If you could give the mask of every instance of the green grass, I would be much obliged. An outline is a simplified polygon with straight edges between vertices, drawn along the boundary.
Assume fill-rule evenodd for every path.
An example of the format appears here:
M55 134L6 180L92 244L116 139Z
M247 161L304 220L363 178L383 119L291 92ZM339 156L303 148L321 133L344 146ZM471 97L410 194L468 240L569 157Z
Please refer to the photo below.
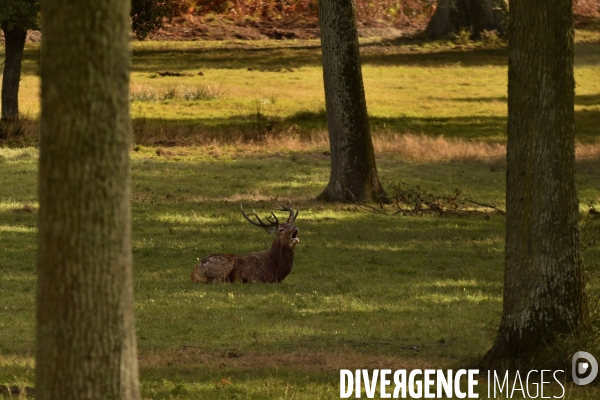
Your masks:
M503 275L504 222L502 217L388 217L357 210L353 206L320 204L311 200L327 182L329 164L320 153L278 153L265 150L247 155L225 147L217 160L205 148L179 149L182 155L171 157L158 156L148 147L133 153L133 247L135 278L135 305L143 398L165 399L178 398L335 398L339 397L339 368L464 368L481 356L492 343L500 317ZM36 205L36 151L2 149L0 184L5 189L0 200L0 266L0 384L33 386L35 253L36 213L14 212L24 204ZM242 219L238 209L240 201L266 215L275 197L292 199L301 209L297 222L301 239L293 272L281 285L193 285L188 277L198 259L215 252L247 252L268 248L271 238ZM378 156L382 179L389 182L401 179L440 194L460 188L476 199L503 204L504 171L491 170L485 162L406 162L389 153ZM578 175L582 204L600 198L600 177L595 169L582 169ZM597 245L585 253L591 274L590 293L598 295L596 270L600 256ZM580 390L570 398L586 398Z
M193 135L195 141L218 139L225 141L257 139L257 135L247 134L247 130L265 130L272 135L283 134L291 128L302 137L310 137L315 132L323 132L326 126L319 41L274 41L133 42L132 93L151 93L152 101L132 95L132 114L138 121L136 138L139 143L153 145L170 130L177 130L180 144L190 143L184 139ZM394 41L372 38L363 40L362 53L364 82L373 132L383 136L408 133L500 142L505 140L506 123L507 47L495 40L481 43ZM576 49L576 126L578 141L597 142L600 120L600 75L596 72L600 60L600 36L597 30L578 30ZM21 95L21 110L35 118L39 111L37 65L39 46L31 44L26 48ZM194 90L208 94L197 96L161 96L167 92ZM156 73L166 71L184 73L179 77L162 77ZM256 113L272 121L256 127Z
M466 368L483 355L493 341L500 318L503 278L504 220L501 215L458 217L410 216L387 217L348 206L317 203L313 199L325 186L330 172L324 140L302 147L301 138L323 135L325 121L318 42L134 42L132 93L155 93L131 101L137 132L132 171L133 243L136 321L143 397L149 399L199 398L304 399L339 398L339 368ZM371 40L363 43L364 76L372 125L378 139L389 141L376 156L380 175L386 184L402 181L442 196L460 188L466 196L504 207L505 168L497 156L407 158L395 146L398 134L408 133L467 140L442 142L441 146L459 146L480 141L503 144L505 137L506 102L506 49L496 44L400 43ZM23 142L24 148L0 148L0 348L0 385L33 386L36 213L20 211L25 204L37 206L37 150ZM244 221L238 209L241 202L267 215L275 200L289 199L300 208L300 241L293 270L283 283L271 285L193 285L188 278L198 259L216 252L245 252L267 249L272 238ZM600 79L596 69L600 59L600 44L596 31L577 32L577 138L590 149L597 143L600 118ZM600 181L598 155L579 160L577 180L582 212L589 203L600 205ZM35 118L38 112L37 46L28 44L21 91L21 108ZM600 249L596 244L586 250L589 294L599 296ZM245 144L238 141L270 126L291 145ZM598 399L597 387L577 388L569 384L568 399ZM201 137L217 140L199 147L172 147L168 144L202 142ZM186 72L191 76L158 77L156 71ZM198 89L196 100L184 96L186 89ZM201 95L210 87L214 97Z

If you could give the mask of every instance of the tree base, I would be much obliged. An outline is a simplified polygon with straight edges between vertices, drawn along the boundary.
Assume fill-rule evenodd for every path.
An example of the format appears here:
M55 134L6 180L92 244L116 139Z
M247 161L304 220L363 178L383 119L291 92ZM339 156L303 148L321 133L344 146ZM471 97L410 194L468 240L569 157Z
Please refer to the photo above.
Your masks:
M429 40L435 40L447 38L450 34L459 34L463 31L471 31L470 40L480 40L484 30L491 31L495 30L501 35L507 34L505 24L507 12L507 4L505 0L467 0L463 1L449 0L439 0L436 10L424 32L419 36L424 39Z
M358 203L371 202L388 204L389 200L381 187L379 185L379 189L376 193L373 191L369 191L370 195L365 191L359 194L352 193L348 188L344 190L338 187L337 190L333 190L328 186L315 198L317 201L349 203Z
M527 371L535 369L540 370L544 369L555 370L561 369L567 372L567 376L571 376L570 371L572 367L571 360L574 353L578 351L587 351L595 355L600 351L600 347L592 330L584 326L571 334L563 334L547 335L543 339L531 340L529 346L522 346L518 352L500 335L492 347L478 363L477 367L484 370L503 371L512 370Z
M18 100L19 83L21 76L21 67L26 37L27 30L17 25L8 30L7 23L2 22L1 26L5 37L5 59L3 71L1 95L1 116L2 120L17 120L19 115Z

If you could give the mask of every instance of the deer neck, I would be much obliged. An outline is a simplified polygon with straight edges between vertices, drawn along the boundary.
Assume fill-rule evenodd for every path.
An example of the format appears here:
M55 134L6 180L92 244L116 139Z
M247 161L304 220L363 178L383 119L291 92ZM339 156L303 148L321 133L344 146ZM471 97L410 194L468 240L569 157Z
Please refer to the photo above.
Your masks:
M276 238L268 252L269 252L269 266L276 281L282 281L291 271L294 258L294 249L282 244L280 240Z

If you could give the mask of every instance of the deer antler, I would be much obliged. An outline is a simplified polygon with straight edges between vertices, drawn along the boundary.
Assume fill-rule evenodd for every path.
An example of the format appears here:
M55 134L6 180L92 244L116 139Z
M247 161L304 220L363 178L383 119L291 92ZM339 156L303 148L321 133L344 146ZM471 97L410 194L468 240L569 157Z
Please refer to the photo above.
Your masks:
M269 231L282 225L279 221L275 214L271 211L271 216L266 218L269 223L268 225L260 219L255 210L249 215L244 211L242 203L240 206L242 214L247 221L256 226L261 227ZM282 208L278 211L288 211L289 215L287 220L284 224L292 224L298 216L298 210L294 213L291 201L289 199L287 207L279 203ZM249 217L254 216L258 222L256 222Z
M256 226L261 227L269 231L279 226L279 222L275 216L275 221L270 221L267 217L267 221L269 221L269 224L267 224L262 221L254 210L253 211L250 215L254 216L258 222L253 221L245 212L243 208L243 205L240 205L241 211L245 219L252 224Z
M288 204L287 207L282 205L280 202L279 204L282 208L281 207L280 211L287 211L290 213L287 221L286 224L290 224L294 222L298 215L299 210L296 210L296 212L294 216L294 211L290 200L288 200Z

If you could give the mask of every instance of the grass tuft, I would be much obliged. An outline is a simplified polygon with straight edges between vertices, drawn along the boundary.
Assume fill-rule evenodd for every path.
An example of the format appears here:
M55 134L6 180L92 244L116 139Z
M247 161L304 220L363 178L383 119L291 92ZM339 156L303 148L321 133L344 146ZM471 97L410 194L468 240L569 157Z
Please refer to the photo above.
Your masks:
M130 89L129 99L133 102L158 102L176 99L182 99L186 101L209 100L219 99L222 95L220 88L211 87L210 85L186 87L185 86L173 87L169 87L161 89L155 89L154 87L147 85L143 85L139 86L135 86Z
M202 87L183 88L181 91L181 97L185 100L189 101L202 100L211 100L216 99L220 97L209 85Z

